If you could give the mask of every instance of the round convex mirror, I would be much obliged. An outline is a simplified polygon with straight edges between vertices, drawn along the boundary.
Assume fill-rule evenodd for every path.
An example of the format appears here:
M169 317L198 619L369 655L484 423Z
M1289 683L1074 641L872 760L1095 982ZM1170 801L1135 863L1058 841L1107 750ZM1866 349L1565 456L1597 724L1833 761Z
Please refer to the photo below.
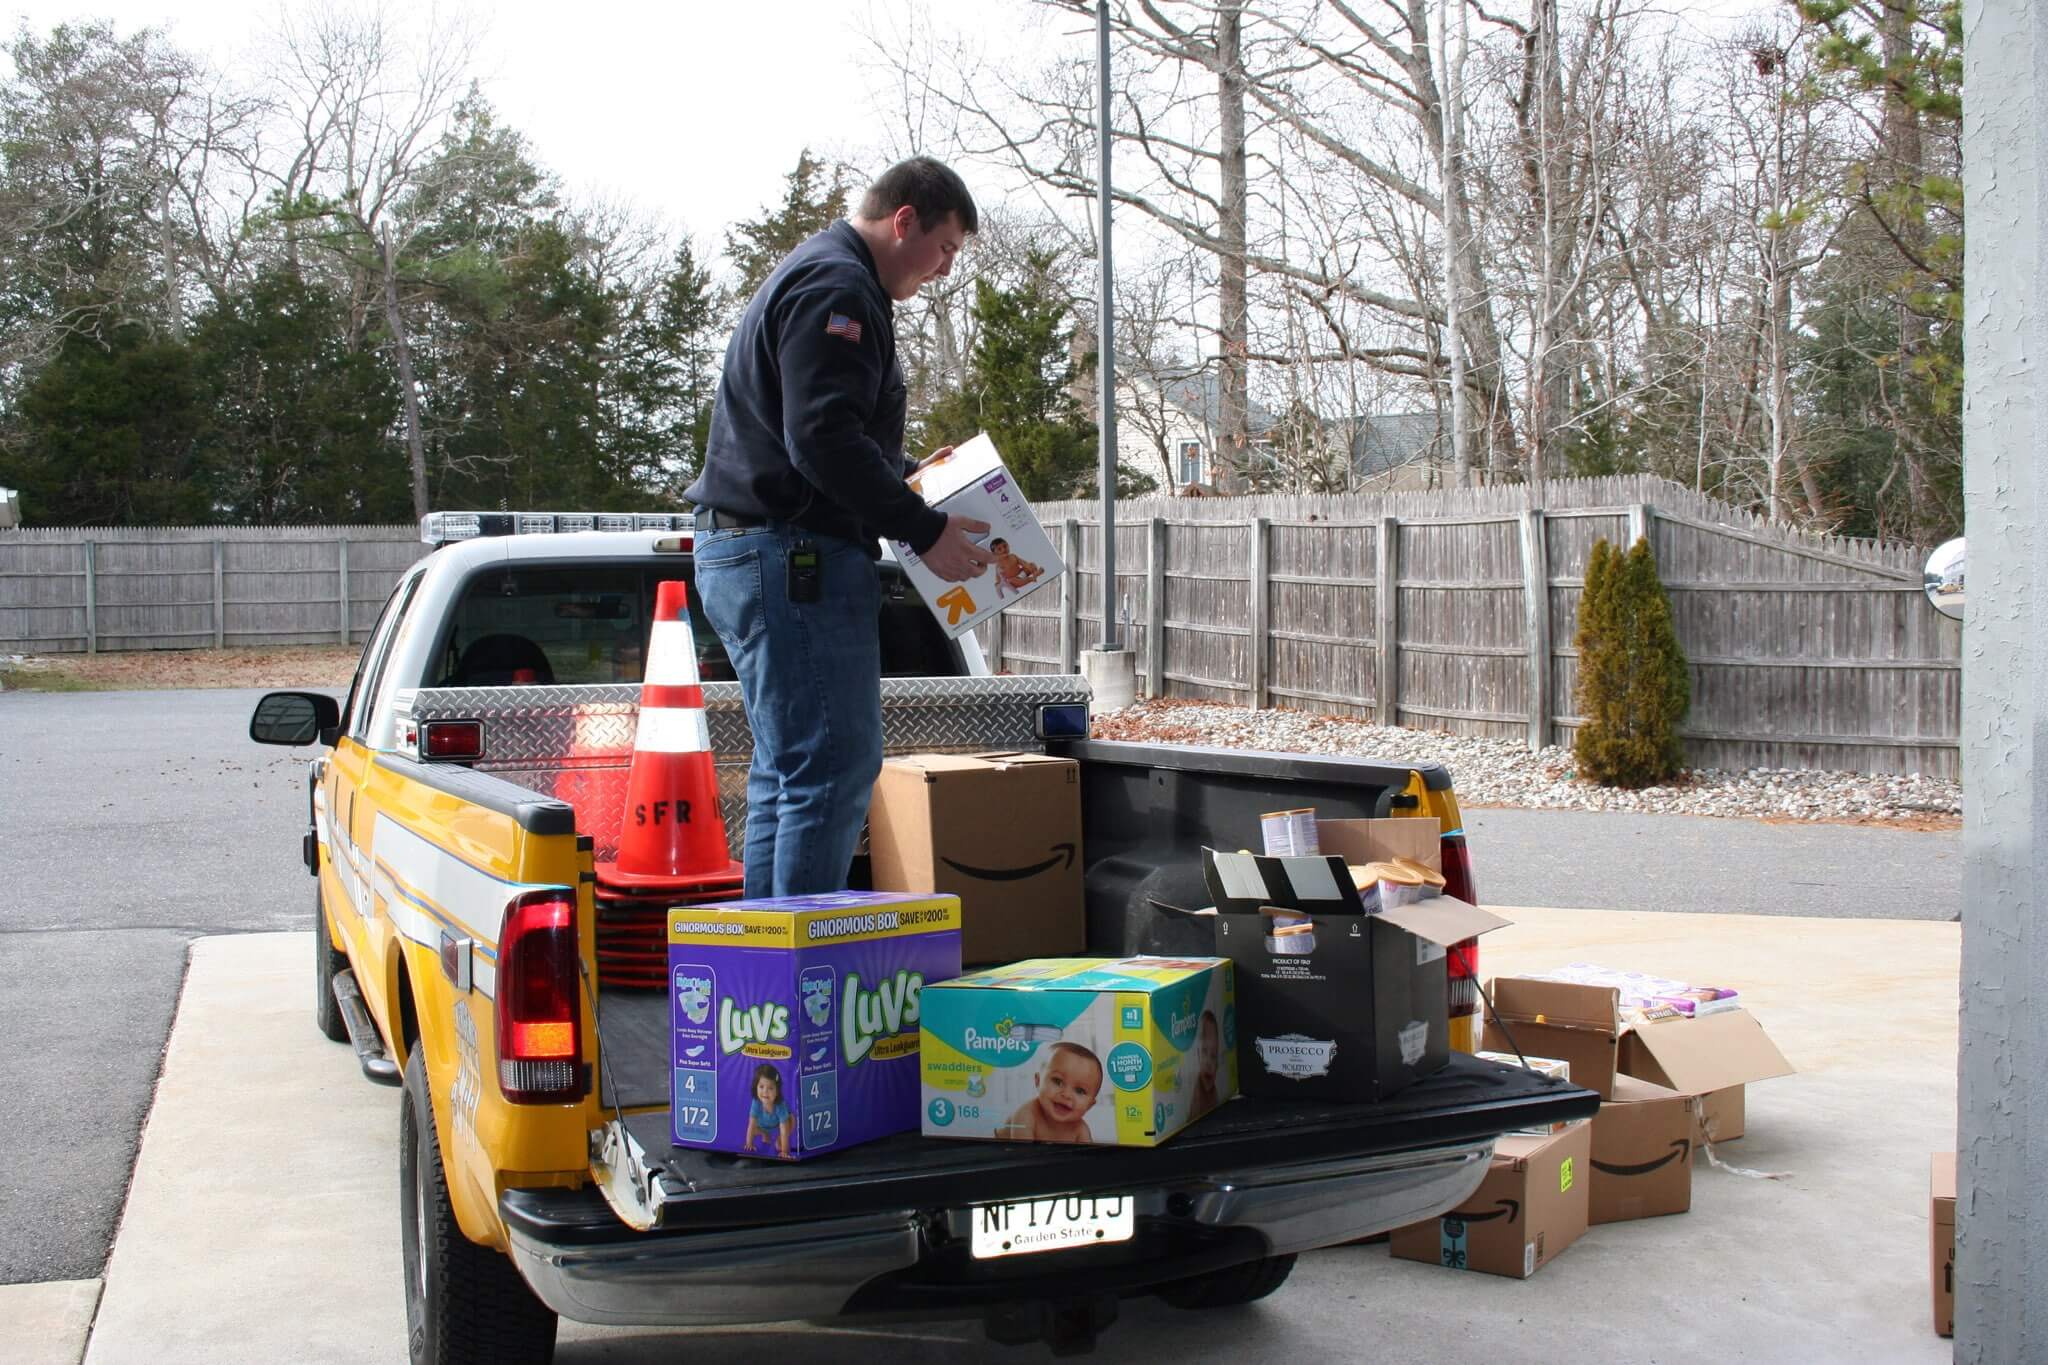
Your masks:
M1949 618L1960 620L1964 616L1965 596L1964 570L1965 558L1965 538L1958 537L1942 544L1930 556L1925 566L1923 579L1924 589L1934 608Z

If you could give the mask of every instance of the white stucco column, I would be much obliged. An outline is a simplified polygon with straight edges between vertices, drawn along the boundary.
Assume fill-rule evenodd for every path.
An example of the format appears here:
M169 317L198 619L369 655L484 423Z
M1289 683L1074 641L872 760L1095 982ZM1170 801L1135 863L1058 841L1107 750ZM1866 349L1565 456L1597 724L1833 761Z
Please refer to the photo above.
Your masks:
M2048 595L2034 592L2048 566L2048 542L2037 529L2048 515L2039 473L2048 436L2043 389L2044 226L2048 220L2039 163L2048 138L2048 7L2039 0L1966 0L1964 179L1967 229L1965 472L1967 606L1963 632L1964 897L1962 962L1955 1360L1971 1362L2048 1361L2048 937L2039 918L2048 904L2048 766L2040 762L2048 714Z

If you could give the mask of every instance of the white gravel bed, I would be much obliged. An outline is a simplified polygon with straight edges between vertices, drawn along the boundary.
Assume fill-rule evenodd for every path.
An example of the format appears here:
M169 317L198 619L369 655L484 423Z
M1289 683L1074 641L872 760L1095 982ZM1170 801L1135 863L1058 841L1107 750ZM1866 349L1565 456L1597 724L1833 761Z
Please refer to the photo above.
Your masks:
M1827 770L1756 769L1733 771L1708 768L1689 770L1681 783L1632 791L1605 788L1576 779L1572 751L1555 745L1532 753L1523 742L1390 727L1306 712L1167 701L1147 702L1095 717L1095 737L1295 753L1358 756L1394 762L1437 761L1450 769L1462 804L1854 822L1938 823L1961 814L1961 783L1922 775L1873 775Z

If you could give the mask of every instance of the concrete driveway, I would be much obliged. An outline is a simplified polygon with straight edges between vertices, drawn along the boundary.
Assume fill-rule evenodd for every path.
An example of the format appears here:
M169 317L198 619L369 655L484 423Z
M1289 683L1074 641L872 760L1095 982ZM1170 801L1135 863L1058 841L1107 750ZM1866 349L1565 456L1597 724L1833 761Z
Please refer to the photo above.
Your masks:
M1953 924L1523 909L1486 946L1489 971L1533 969L1580 957L1737 984L1801 1074L1751 1087L1748 1137L1719 1151L1723 1161L1776 1179L1698 1164L1690 1214L1596 1228L1526 1283L1390 1260L1384 1245L1338 1248L1306 1256L1287 1286L1261 1305L1208 1315L1134 1301L1102 1346L1115 1355L1236 1365L1372 1358L1393 1361L1942 1361L1950 1351L1929 1329L1925 1199L1928 1153L1953 1144L1958 930ZM320 1040L307 1017L305 936L299 933L199 940L84 1359L92 1365L241 1361L386 1362L405 1358L397 1231L397 1092L363 1083L346 1048ZM679 1332L563 1326L561 1362L776 1361L839 1365L850 1351L882 1351L906 1361L1035 1360L1046 1352L989 1347L974 1327L842 1330L798 1327ZM0 1288L0 1355L16 1361L76 1361L93 1299L91 1283Z

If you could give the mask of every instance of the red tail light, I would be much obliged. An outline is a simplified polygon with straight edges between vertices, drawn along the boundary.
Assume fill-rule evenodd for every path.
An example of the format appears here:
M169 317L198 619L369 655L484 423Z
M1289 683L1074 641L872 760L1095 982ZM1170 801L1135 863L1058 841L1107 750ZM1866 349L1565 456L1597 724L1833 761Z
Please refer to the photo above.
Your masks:
M1454 1018L1479 1014L1478 979L1479 948L1477 939L1469 939L1452 946L1447 953L1448 1014ZM1442 867L1446 880L1445 893L1475 906L1478 901L1469 852L1461 833L1443 836L1440 845Z
M499 1085L506 1100L516 1103L561 1103L579 1101L586 1093L586 1071L582 1060L579 959L574 900L570 891L555 889L526 894L509 905L499 943L496 1008Z

